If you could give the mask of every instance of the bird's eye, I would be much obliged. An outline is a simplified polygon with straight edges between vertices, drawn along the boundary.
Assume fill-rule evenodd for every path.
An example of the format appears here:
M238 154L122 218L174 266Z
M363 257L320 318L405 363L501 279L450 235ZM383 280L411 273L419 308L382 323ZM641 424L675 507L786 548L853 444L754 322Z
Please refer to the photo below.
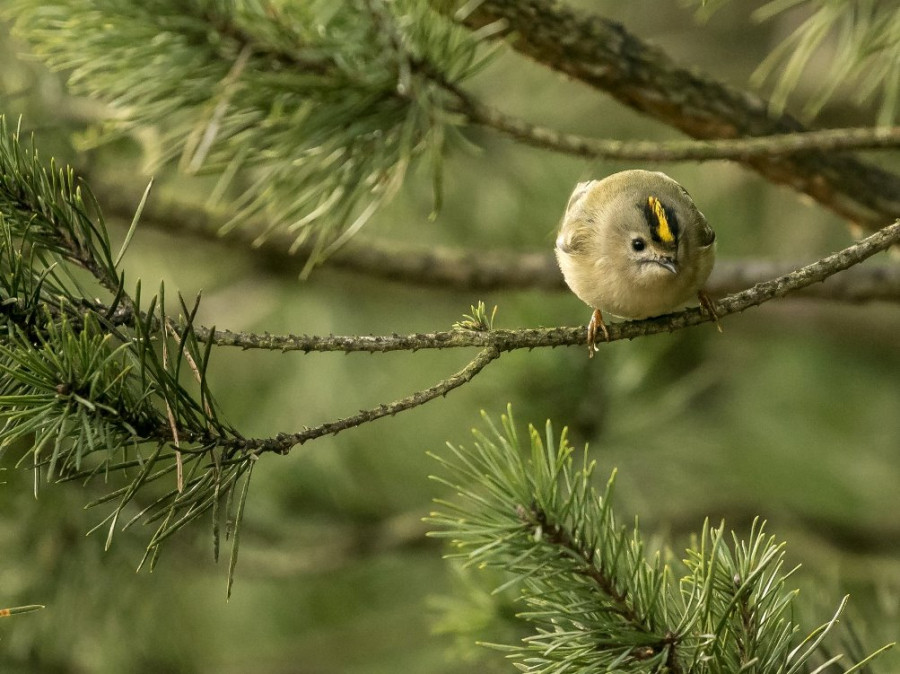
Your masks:
M644 239L640 238L634 238L631 242L631 246L634 251L643 251L646 245Z

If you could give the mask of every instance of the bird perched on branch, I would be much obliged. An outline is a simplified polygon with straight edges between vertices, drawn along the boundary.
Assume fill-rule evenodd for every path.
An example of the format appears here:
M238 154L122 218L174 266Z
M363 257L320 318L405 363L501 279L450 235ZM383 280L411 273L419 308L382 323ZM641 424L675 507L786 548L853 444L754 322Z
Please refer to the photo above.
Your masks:
M661 315L684 306L695 296L715 320L716 315L711 301L702 290L715 262L715 234L685 189L673 179L660 172L629 170L598 180L579 183L570 198L556 240L556 257L567 284L578 297L594 309L588 328L587 338L591 357L596 349L595 342L599 330L608 341L609 334L601 312L629 319L638 319Z

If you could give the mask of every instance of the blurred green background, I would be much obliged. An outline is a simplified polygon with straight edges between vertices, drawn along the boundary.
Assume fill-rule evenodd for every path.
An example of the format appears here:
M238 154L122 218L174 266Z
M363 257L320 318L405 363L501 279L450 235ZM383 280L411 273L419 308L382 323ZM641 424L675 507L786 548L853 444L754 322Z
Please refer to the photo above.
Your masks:
M445 442L468 443L481 409L497 417L511 401L518 423L568 425L574 445L589 443L602 479L618 468L617 507L624 522L638 515L648 538L679 553L707 518L745 532L756 515L768 520L768 531L787 541L808 629L828 619L844 593L851 593L850 619L870 650L898 637L900 581L900 306L881 304L855 306L786 299L726 320L722 336L709 326L607 346L590 362L582 348L507 353L467 386L424 407L297 448L287 457L265 456L254 471L233 598L225 603L226 563L213 563L210 529L198 525L168 543L156 571L134 573L148 535L138 527L117 535L110 551L103 552L105 533L84 536L106 513L81 507L105 487L43 486L36 501L30 472L14 470L15 454L3 457L0 490L0 606L40 603L47 609L0 622L0 672L352 673L510 671L502 656L439 632L445 598L468 587L421 524L433 497L448 495L427 476L439 468L425 451L441 452ZM384 282L321 268L303 283L295 270L271 269L254 252L143 227L125 262L129 277L191 296L203 289L200 323L241 330L318 334L403 333L446 329L480 299L497 307L499 328L584 324L590 311L570 293L515 292L463 293ZM469 133L481 151L457 151L446 159L444 207L434 223L428 171L413 174L399 197L368 226L365 236L472 248L550 251L558 221L574 182L634 166L577 160L527 148L479 129ZM213 387L230 421L248 435L269 435L335 419L429 386L462 367L474 353L454 351L364 355L255 353L224 349L214 355ZM851 241L844 221L728 162L656 165L686 186L718 232L720 258L815 259ZM127 184L138 194L146 183L141 152L154 142L145 136L82 152L71 139L101 113L93 104L67 97L60 77L47 73L4 31L1 39L0 112L22 118L42 153L90 170L102 206L103 185ZM791 17L758 27L749 20L750 3L732 3L702 26L677 2L579 2L625 26L661 46L678 61L743 88L756 65L792 28ZM593 92L507 52L469 86L507 112L564 130L611 138L669 139L677 134ZM163 173L152 198L203 202L209 183ZM838 97L818 119L822 125L855 126L869 123L874 113ZM872 160L900 171L898 153L880 153ZM796 94L801 102L816 86L814 67ZM877 671L900 670L900 656L888 654ZM114 237L123 238L127 222L112 222Z

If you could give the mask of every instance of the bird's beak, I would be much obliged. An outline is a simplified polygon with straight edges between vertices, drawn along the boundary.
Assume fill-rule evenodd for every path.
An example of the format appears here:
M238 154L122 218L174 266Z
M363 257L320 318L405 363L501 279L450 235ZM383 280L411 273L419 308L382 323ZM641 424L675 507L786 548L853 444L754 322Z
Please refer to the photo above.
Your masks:
M676 258L668 256L664 256L653 260L658 264L669 271L674 274L678 274L678 268Z

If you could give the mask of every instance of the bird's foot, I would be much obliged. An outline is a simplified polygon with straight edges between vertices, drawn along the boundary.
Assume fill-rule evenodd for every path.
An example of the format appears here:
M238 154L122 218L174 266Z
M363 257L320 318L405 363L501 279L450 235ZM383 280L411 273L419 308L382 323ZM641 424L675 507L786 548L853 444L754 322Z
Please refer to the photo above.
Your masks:
M703 308L716 324L717 329L719 333L723 333L723 329L721 323L720 323L718 314L715 309L715 302L702 290L698 292L698 299L702 308Z
M608 330L603 320L600 310L595 309L588 324L587 339L589 350L589 358L593 358L594 352L598 350L595 343L598 329L602 332L604 339L607 343L610 339Z

